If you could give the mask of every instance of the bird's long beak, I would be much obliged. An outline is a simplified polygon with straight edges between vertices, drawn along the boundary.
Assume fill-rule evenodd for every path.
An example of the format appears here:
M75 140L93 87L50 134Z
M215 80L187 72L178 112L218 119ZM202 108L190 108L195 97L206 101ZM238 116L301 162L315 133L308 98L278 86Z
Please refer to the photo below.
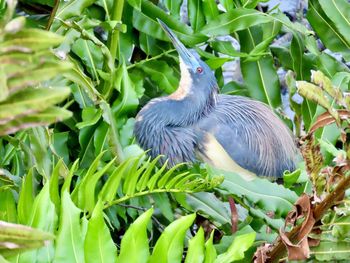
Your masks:
M166 32L173 44L179 54L180 57L186 65L186 66L194 71L200 66L199 62L198 61L194 55L183 45L174 33L164 22L157 18L158 21L161 26L165 32Z

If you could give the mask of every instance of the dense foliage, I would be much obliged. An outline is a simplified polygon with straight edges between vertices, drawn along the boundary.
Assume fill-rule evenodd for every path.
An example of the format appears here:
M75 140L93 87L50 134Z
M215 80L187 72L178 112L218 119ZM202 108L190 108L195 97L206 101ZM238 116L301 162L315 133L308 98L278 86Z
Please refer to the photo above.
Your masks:
M70 0L64 1L42 0L0 0L0 262L182 262L250 262L254 254L257 262L277 261L288 250L289 259L344 260L349 259L349 200L348 196L350 163L349 122L350 100L349 91L350 71L347 65L350 60L350 4L345 0L309 0L306 8L296 9L291 19L276 7L266 10L264 1L248 0L189 0L185 1L113 0ZM266 103L286 122L298 138L304 160L297 171L285 172L283 185L259 178L249 183L236 174L216 170L204 164L189 165L181 164L169 170L148 157L136 144L132 132L137 111L151 98L169 94L175 90L179 81L178 56L157 21L157 17L165 22L188 47L195 48L214 71L222 93L248 96ZM238 78L223 77L233 64L237 67Z

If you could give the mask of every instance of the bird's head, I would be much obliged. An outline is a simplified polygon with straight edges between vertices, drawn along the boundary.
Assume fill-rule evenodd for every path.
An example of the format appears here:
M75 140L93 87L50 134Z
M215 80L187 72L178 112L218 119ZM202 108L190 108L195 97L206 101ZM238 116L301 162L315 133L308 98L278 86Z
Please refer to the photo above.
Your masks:
M216 79L212 71L209 67L205 62L201 60L199 54L194 50L190 50L185 47L180 41L174 33L165 23L158 19L158 21L163 29L169 37L174 46L179 54L180 62L181 79L179 88L190 92L190 89L206 89L212 92L216 92L217 86ZM200 90L191 90L195 93Z

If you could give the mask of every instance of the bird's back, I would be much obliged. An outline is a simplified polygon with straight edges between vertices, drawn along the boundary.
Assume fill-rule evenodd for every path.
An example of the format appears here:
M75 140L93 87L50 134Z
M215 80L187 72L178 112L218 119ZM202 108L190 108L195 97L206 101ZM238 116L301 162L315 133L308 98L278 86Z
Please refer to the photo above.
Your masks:
M275 176L280 177L286 169L291 171L295 169L295 163L298 155L293 136L290 131L280 119L263 103L239 96L218 95L216 105L208 116L204 118L197 124L195 128L200 135L198 142L198 150L205 159L215 165L223 166L223 168L232 167L231 170L240 172L240 169L249 173L251 172L257 175L266 176ZM213 153L212 147L216 147L216 153Z

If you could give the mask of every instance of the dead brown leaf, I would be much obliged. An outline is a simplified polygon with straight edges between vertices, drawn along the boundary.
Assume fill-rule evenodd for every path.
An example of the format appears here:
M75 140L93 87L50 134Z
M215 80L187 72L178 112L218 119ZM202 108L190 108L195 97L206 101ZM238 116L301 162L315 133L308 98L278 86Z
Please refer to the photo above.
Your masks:
M324 114L319 115L316 121L310 129L309 134L310 134L314 133L317 129L322 128L335 122L336 122L335 118L328 112L322 113ZM345 120L350 118L350 111L346 110L337 110L340 119Z
M293 244L289 239L286 234L286 233L281 230L280 231L280 236L282 241L286 247L287 248L288 256L288 260L304 260L308 258L310 253L308 242L307 238L302 239L298 244Z
M257 250L254 255L253 260L254 263L266 263L269 258L267 254L271 246L270 244L266 243L257 248Z
M299 231L297 235L297 240L299 240L298 244L293 244L289 239L284 230L280 229L280 236L282 241L286 247L288 252L288 260L299 260L308 258L310 250L309 251L308 235L312 230L315 223L315 220L313 216L313 211L312 206L311 199L307 194L302 194L298 199L295 204L294 209L288 213L285 223L286 227L288 225L296 226L295 225L298 219L304 218Z

